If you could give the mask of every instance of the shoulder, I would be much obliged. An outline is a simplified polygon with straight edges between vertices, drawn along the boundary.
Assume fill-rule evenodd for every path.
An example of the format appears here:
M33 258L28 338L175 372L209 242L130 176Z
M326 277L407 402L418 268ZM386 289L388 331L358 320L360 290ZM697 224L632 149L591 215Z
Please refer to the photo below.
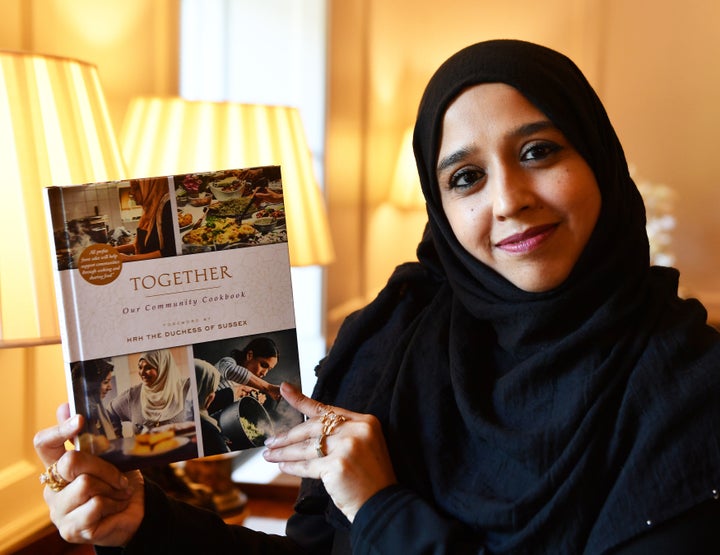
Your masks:
M421 317L442 295L442 283L432 279L419 263L409 263L398 267L388 282L375 299L362 309L351 314L345 319L327 356L316 368L318 379L314 396L324 402L332 402L339 389L370 383L376 378L381 366L377 364L377 360L383 360L412 333Z
M433 278L420 263L407 263L397 267L384 287L372 301L363 308L352 313L346 318L339 332L338 337L345 331L355 332L354 328L361 327L375 331L395 325L403 326L417 316L431 301L440 289L442 284Z
M227 367L232 367L237 365L235 361L232 357L228 356L227 357L223 357L217 361L218 362L214 365L220 370Z
M111 401L112 404L125 404L139 398L140 396L140 392L141 384L131 386L131 387L119 393L116 398Z
M142 390L142 384L138 384L131 387L122 393L121 396L128 402L134 403L140 399Z

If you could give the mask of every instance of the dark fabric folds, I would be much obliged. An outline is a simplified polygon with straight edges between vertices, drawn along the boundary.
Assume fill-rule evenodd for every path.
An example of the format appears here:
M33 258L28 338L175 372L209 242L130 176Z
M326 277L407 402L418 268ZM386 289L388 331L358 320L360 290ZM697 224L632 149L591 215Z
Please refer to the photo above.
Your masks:
M718 333L706 325L706 312L698 302L677 298L678 271L650 266L643 202L629 174L623 151L600 101L577 67L565 55L522 41L500 40L471 45L448 60L433 76L420 105L413 143L430 222L418 250L419 263L401 265L374 302L347 320L326 360L319 366L316 398L381 418L399 481L428 500L442 515L456 520L483 537L490 553L600 553L711 498L720 485L720 343ZM589 242L569 278L559 288L543 293L524 292L472 257L458 244L442 211L435 172L443 115L449 103L469 85L504 82L518 89L560 129L593 169L602 194L602 212ZM346 525L317 482L304 482L298 510L327 511L337 526Z

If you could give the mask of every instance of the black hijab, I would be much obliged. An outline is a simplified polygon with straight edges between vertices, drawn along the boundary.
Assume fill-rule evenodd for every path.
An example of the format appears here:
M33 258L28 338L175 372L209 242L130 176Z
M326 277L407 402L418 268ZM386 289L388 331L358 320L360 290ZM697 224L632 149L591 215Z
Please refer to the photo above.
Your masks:
M482 537L490 553L599 553L710 498L720 483L720 412L718 408L720 344L716 333L705 325L706 313L697 302L678 299L676 270L649 267L643 201L630 177L623 151L600 101L577 67L567 57L544 47L520 41L500 40L474 44L451 57L432 77L420 104L413 143L430 222L418 250L419 263L400 266L373 304L347 319L319 372L315 398L380 417L400 483L432 502L439 512L462 522ZM542 293L525 293L466 252L457 241L442 210L435 171L445 109L468 86L498 81L517 88L562 131L594 171L602 196L601 213L590 240L568 279L556 289ZM322 500L322 488L308 481L301 492L305 501Z

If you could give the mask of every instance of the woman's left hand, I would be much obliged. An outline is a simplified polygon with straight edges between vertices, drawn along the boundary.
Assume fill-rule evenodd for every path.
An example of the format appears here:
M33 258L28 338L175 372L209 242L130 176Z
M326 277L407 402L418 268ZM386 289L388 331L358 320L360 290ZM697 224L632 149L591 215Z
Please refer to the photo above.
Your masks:
M280 469L287 474L305 478L320 479L335 504L351 522L362 505L374 494L397 482L379 420L372 415L356 413L336 407L328 406L307 397L290 384L283 383L280 391L289 404L307 416L307 420L288 431L268 440L264 454L266 460L279 463Z

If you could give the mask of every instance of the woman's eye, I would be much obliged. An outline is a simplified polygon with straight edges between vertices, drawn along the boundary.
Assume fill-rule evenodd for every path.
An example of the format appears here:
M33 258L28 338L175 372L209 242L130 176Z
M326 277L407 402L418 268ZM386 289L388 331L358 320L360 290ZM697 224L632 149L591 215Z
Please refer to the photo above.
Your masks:
M449 183L449 189L466 189L473 186L485 177L485 172L478 169L462 169L451 176Z
M540 142L532 143L525 148L521 154L521 160L526 161L543 160L562 149L561 145L551 142L544 141Z

